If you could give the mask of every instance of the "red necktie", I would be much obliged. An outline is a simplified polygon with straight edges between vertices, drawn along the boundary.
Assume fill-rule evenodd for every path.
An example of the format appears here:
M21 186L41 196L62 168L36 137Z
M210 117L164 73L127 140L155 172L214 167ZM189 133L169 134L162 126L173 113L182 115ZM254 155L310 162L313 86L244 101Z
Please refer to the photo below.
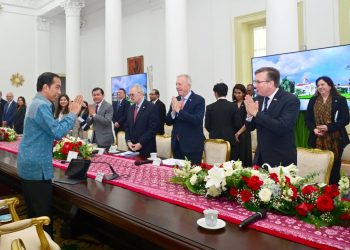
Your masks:
M185 98L182 98L181 103L181 108L179 109L183 110L185 102Z
M99 104L96 104L95 113L99 112L98 111Z
M138 107L139 106L135 105L134 116L134 124L136 122L136 118L138 113Z

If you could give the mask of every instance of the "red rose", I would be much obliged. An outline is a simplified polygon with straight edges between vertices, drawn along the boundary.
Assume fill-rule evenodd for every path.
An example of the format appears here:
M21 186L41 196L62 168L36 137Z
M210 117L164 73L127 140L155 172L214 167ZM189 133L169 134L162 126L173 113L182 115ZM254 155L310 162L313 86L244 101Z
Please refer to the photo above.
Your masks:
M241 198L243 202L249 202L252 196L251 192L248 190L242 190L240 193Z
M313 193L318 191L319 190L318 188L311 185L309 185L305 186L302 190L302 194L305 195L309 195Z
M275 183L279 183L278 175L275 173L270 173L269 178L275 181Z
M254 191L258 190L263 184L263 181L260 180L258 176L253 176L250 178L249 179L247 183L247 186L253 190Z
M78 147L82 146L82 142L80 141L77 142Z
M252 168L254 170L259 170L260 166L256 165L253 165Z
M205 163L201 163L200 166L202 169L211 170L209 169L213 168L213 165L212 165Z
M329 185L324 188L324 193L325 195L329 195L332 199L333 198L337 197L340 193L337 185L333 184L334 185Z
M285 179L286 183L290 184L291 182L289 177L285 176Z
M58 141L54 141L53 144L54 148L58 143Z
M348 212L344 212L346 213L343 213L340 217L341 220L350 220L350 213Z
M69 142L65 142L62 148L62 154L67 155L68 155L68 153L71 149L71 143Z
M9 136L9 134L8 133L4 133L4 139L7 140Z
M247 183L248 183L248 182L250 178L245 176L243 176L241 177L244 182Z
M307 216L308 213L312 210L314 206L311 204L309 204L304 202L300 204L295 207L297 213L300 215L304 217Z
M229 191L229 192L232 197L236 197L238 194L238 190L236 188L232 187L231 187Z
M320 195L316 201L316 207L319 211L324 212L331 212L334 208L333 199L328 195Z

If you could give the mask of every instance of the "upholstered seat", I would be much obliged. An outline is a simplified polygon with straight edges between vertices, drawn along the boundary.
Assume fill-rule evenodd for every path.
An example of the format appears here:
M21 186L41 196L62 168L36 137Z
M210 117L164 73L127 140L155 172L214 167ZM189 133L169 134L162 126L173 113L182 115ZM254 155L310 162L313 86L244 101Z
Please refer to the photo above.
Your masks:
M312 173L320 173L315 178L316 182L324 183L328 184L334 160L333 152L327 150L311 149L302 148L298 147L297 150L297 166L299 170L298 175L304 177Z
M164 133L165 131L164 135L171 136L172 132L172 130L173 126L169 126L165 124L164 127Z
M254 131L251 131L251 137L252 153L252 154L253 159L256 151L257 145L257 135L256 130L252 130Z
M341 172L344 172L346 176L349 176L350 178L350 144L348 144L344 149L341 161Z
M172 157L171 144L171 136L165 135L157 135L156 138L157 152L157 156L163 158L170 158Z
M204 145L204 162L209 163L207 164L221 163L229 160L230 156L231 150L229 142L221 139L206 139Z
M17 198L8 199L0 200L0 206L8 205L13 221L13 222L6 224L0 225L0 249L11 249L11 245L15 249L22 240L25 249L35 250L37 249L44 250L55 250L60 248L43 229L43 225L47 225L50 223L50 219L45 216L36 218L21 220L20 221L14 207L18 202ZM14 245L11 243L15 241ZM24 248L22 247L17 249Z
M118 150L128 151L129 150L125 140L125 132L123 131L119 131L117 134L117 142Z

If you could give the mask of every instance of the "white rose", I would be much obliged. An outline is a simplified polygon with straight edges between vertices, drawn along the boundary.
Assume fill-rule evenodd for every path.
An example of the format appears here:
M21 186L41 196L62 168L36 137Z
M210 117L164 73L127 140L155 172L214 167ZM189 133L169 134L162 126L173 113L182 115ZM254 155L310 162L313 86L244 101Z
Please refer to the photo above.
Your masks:
M222 184L221 182L221 187L222 191L226 191L227 190L226 186L227 182L226 184L226 179L223 179Z
M234 170L232 168L225 171L225 177L230 176L233 174Z
M207 189L207 195L209 195L213 197L216 197L220 195L221 194L221 190L215 187L216 186L211 186L211 187Z
M272 193L272 191L271 190L267 188L262 188L264 189L261 189L258 195L259 195L260 200L266 203L270 201Z
M197 183L197 175L195 174L191 176L190 181L191 184L194 185Z
M225 162L222 164L224 169L227 171L227 170L232 169L232 162L230 161L226 162Z
M191 173L196 174L202 170L203 169L199 166L197 166L190 170Z

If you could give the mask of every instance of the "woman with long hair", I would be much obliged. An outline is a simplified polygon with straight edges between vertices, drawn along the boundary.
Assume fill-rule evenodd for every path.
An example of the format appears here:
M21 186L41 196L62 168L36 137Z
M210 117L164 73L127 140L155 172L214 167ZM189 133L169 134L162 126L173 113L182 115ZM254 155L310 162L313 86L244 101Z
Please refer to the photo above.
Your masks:
M61 94L58 99L57 108L55 109L55 113L54 118L59 120L59 121L63 119L69 112L69 104L70 100L67 94Z
M19 96L17 100L17 105L16 112L14 118L14 130L15 130L17 134L23 134L23 127L26 110L26 102L24 97L23 96Z
M247 91L244 85L240 84L236 84L233 89L232 96L233 101L237 108L238 109L241 121L240 121L243 125L235 134L236 141L238 145L238 159L241 160L244 167L248 167L252 166L252 151L251 136L250 131L247 131L245 125L244 125L246 118L247 114L246 109L244 103L244 99L247 93Z
M344 148L350 142L345 127L350 122L349 109L347 103L346 98L341 96L337 91L331 78L327 76L321 76L315 81L317 88L314 96L310 100L308 104L305 120L307 126L310 131L308 141L308 145L313 148L332 151L334 154L334 162L330 178L330 184L338 184L340 177L341 158Z

